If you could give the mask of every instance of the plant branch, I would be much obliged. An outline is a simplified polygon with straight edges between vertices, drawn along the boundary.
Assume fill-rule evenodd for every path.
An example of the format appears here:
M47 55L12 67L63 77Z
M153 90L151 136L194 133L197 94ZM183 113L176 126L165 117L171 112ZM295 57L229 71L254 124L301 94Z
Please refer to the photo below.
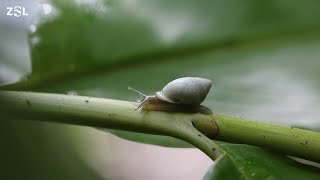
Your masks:
M6 116L17 119L26 119L38 121L60 122L70 124L108 128L147 133L170 136L178 138L188 142L192 144L201 150L214 160L222 153L217 145L206 136L193 127L193 123L198 124L198 122L214 125L216 125L210 116L197 113L192 114L154 111L134 111L138 103L117 100L79 96L57 94L11 91L0 91L0 103L5 105L1 111L6 112ZM212 131L218 131L213 127Z
M269 123L265 123L254 121L250 121L245 119L237 118L221 115L213 115L213 119L215 120L218 125L219 129L219 133L216 139L224 141L231 142L247 144L265 147L274 150L290 155L300 157L314 161L320 162L320 133L296 128L277 125Z
M7 117L11 117L19 119L27 119L41 121L60 122L70 124L108 128L162 135L175 137L186 141L192 144L201 150L214 160L225 152L220 147L208 138L208 137L223 141L261 146L272 149L287 155L291 155L319 162L320 160L320 133L266 123L220 115L206 115L198 113L187 113L151 111L134 111L138 103L117 100L79 96L56 94L30 92L0 91L0 103L5 106L0 110Z

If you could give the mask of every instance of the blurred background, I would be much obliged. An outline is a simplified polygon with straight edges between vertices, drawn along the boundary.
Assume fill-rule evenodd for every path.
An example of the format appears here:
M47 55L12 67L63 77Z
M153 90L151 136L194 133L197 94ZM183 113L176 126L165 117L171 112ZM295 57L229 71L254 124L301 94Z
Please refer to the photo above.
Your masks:
M320 2L311 0L302 1L283 0L263 1L245 0L240 2L235 0L220 1L216 0L189 1L169 0L51 0L0 0L0 84L6 89L81 95L134 101L141 98L126 89L129 85L149 94L159 90L167 83L176 78L186 76L196 76L208 78L213 81L213 87L204 103L216 113L320 131L319 111L320 65ZM190 146L172 138L117 131L99 130L94 128L32 121L12 121L2 114L0 129L1 179L201 179L213 163L205 154L194 148L176 148ZM141 141L151 143L142 145ZM130 139L138 142L129 141L124 139Z

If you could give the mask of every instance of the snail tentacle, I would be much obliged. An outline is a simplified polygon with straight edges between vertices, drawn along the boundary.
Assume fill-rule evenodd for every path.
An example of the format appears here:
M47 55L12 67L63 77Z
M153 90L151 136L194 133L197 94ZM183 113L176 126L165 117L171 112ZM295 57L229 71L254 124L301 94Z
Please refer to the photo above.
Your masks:
M135 111L141 108L144 103L148 101L146 100L150 100L149 99L154 97L155 96L150 96L146 95L135 89L129 86L128 85L128 89L133 91L137 93L143 97L143 98L140 103L139 105L135 110Z

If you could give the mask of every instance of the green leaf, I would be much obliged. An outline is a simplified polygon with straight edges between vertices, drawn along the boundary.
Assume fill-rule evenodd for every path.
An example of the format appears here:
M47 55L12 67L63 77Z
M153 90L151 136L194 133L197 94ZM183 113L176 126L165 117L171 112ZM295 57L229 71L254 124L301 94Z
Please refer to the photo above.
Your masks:
M53 180L60 179L75 179L84 180L91 179L100 180L105 179L93 168L89 166L79 154L83 150L79 149L75 150L70 141L67 133L73 127L64 125L48 123L42 123L30 121L8 119L2 112L1 116L0 129L0 136L1 144L0 153L2 157L0 166L1 170L0 179L24 179L28 180L41 179Z
M316 180L320 178L320 173L319 168L312 166L300 163L285 156L277 154L276 152L272 152L262 148L239 144L225 144L223 143L219 145L226 153L217 160L215 162L204 177L204 180L225 179L235 180L246 179L255 180L268 179L289 179L296 180L305 179L312 180L312 179Z
M161 1L136 0L132 1L103 1L83 3L73 0L66 1L56 0L53 5L51 14L45 14L37 21L41 23L36 24L37 30L30 35L30 39L33 74L26 82L26 86L44 85L47 80L57 80L66 77L76 77L80 74L90 73L94 71L109 71L103 67L120 67L133 65L139 62L162 61L162 57L169 55L176 55L180 56L186 54L194 54L200 51L214 49L266 37L302 32L317 31L320 26L319 21L320 13L316 8L320 3L312 1L306 1L302 4L296 5L286 1L268 2L256 2L247 0L240 3L235 0L221 1L214 1L206 0L200 3L190 0L182 2L165 0Z

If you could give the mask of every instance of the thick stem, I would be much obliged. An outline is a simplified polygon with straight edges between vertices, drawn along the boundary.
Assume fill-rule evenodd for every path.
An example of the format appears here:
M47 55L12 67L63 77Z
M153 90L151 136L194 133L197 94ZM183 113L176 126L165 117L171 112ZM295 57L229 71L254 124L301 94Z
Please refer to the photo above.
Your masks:
M265 147L289 155L300 157L314 161L320 162L320 133L310 131L296 128L282 126L273 124L247 120L243 119L220 115L213 115L212 117L218 125L219 129L219 133L216 139L229 142L248 144L253 145Z
M139 110L141 111L135 111L137 104L132 102L89 97L42 93L5 91L0 92L0 103L5 105L1 110L2 114L6 112L6 116L21 119L27 119L39 121L61 122L64 123L89 126L118 129L139 132L163 135L175 137L186 141L197 147L214 160L218 157L221 152L219 148L210 139L193 127L193 121L197 122L212 122L212 117L198 113L181 113Z
M217 145L206 136L223 141L261 146L276 150L287 155L291 155L315 161L320 161L320 133L299 129L259 122L219 115L212 115L210 116L198 113L182 113L151 111L133 111L138 104L132 102L90 97L64 95L43 93L4 91L0 93L0 102L3 106L0 110L5 117L12 117L42 121L61 122L71 124L109 128L163 135L175 137L187 141L200 149L214 160L223 152Z

